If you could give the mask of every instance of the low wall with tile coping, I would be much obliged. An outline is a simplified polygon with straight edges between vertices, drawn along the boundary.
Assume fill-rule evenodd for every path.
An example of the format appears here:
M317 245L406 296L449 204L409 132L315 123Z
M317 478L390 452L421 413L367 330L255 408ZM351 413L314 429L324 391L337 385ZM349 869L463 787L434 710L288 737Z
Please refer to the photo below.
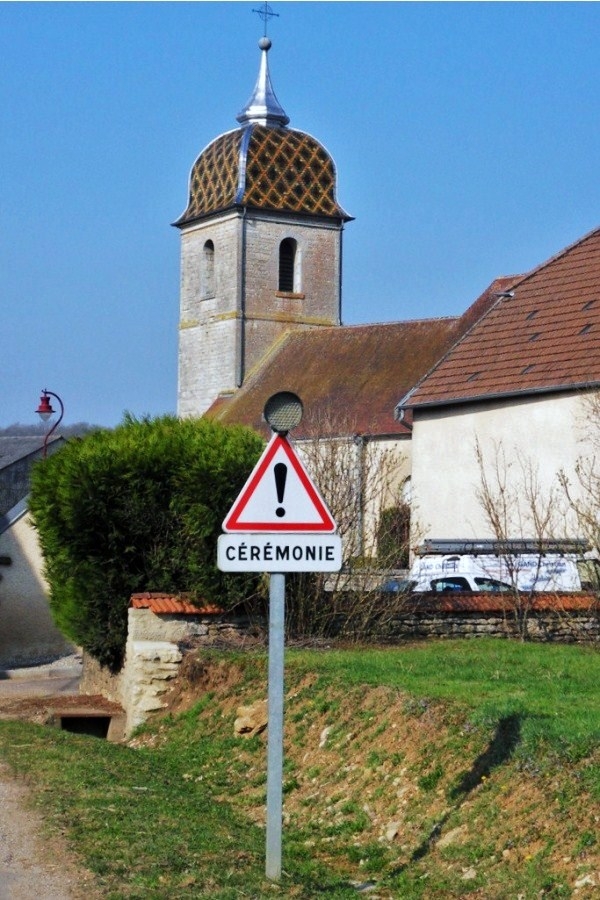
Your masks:
M394 614L380 631L381 637L387 640L428 638L475 637L520 637L524 634L528 639L547 642L596 642L600 640L600 602L595 595L587 593L547 593L537 592L532 595L488 592L482 593L449 593L414 594L407 596L404 607Z
M121 670L113 675L88 654L83 653L83 672L79 692L86 694L100 694L122 706L126 714L126 737L153 713L165 707L166 695L178 672L186 645L204 644L208 647L225 643L229 646L244 646L249 640L256 641L257 627L246 618L227 618L222 615L165 614L157 615L149 609L129 608L128 613L128 630L124 664Z
M264 643L266 627L246 618L230 618L225 613L205 615L201 614L155 613L150 608L128 610L128 633L124 666L118 674L112 675L85 653L80 691L87 694L101 694L125 708L127 737L152 714L165 708L167 694L179 670L186 648L219 646L240 647ZM520 632L508 599L502 596L466 595L414 596L408 599L405 610L398 612L381 628L374 626L373 639L396 644L408 640L435 638L520 637ZM600 642L600 614L597 598L589 595L537 595L527 618L528 637L533 640L552 642ZM344 630L341 622L340 637Z
M415 613L397 616L379 633L382 639L391 641L426 638L454 638L499 637L503 638L520 637L519 625L512 614L474 613L461 612L457 614L445 613L436 614L426 613ZM529 639L535 641L567 643L600 641L600 616L592 614L571 613L567 615L537 612L528 616L526 622L526 634Z

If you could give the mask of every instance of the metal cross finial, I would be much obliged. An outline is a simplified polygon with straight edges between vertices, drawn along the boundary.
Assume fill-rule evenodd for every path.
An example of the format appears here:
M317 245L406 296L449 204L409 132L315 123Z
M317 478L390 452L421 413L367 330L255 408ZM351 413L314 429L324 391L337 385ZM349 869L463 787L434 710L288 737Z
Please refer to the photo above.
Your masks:
M267 28L269 19L273 17L279 17L280 14L274 13L270 5L266 1L260 9L253 9L252 12L258 14L263 21L264 25L264 36L267 37Z

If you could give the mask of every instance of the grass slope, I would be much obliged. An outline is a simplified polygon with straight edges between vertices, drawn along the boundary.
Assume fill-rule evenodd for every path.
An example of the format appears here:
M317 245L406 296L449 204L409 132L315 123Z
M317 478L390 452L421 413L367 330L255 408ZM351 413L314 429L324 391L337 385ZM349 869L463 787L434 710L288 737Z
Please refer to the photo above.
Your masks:
M284 878L278 886L264 880L265 734L246 739L233 735L237 707L265 697L266 656L219 653L191 656L171 699L171 713L148 726L126 747L17 722L0 722L0 755L35 786L37 800L53 826L65 831L109 898L357 897L357 888L373 888L368 896L382 898L552 898L597 896L600 884L598 833L600 825L600 712L597 701L600 655L584 648L483 641L457 641L381 650L288 651L286 663Z

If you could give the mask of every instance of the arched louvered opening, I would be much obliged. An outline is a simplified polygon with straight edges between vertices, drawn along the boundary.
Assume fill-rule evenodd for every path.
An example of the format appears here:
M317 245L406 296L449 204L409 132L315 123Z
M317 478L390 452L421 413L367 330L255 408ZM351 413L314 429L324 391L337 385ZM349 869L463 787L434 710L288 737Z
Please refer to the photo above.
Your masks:
M215 250L213 240L207 240L204 245L202 256L201 289L201 295L202 299L210 298L215 296Z
M286 238L280 243L279 254L279 283L278 287L279 291L293 292L299 289L295 282L297 243L293 238Z

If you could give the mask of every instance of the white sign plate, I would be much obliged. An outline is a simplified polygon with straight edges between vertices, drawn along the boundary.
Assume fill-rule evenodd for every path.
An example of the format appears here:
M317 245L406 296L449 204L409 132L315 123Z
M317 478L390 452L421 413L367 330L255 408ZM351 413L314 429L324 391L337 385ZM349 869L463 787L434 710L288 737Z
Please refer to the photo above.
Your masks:
M218 553L217 564L220 571L233 572L271 572L275 573L298 572L329 572L340 571L342 564L342 547L340 535L298 534L223 534L218 539Z

